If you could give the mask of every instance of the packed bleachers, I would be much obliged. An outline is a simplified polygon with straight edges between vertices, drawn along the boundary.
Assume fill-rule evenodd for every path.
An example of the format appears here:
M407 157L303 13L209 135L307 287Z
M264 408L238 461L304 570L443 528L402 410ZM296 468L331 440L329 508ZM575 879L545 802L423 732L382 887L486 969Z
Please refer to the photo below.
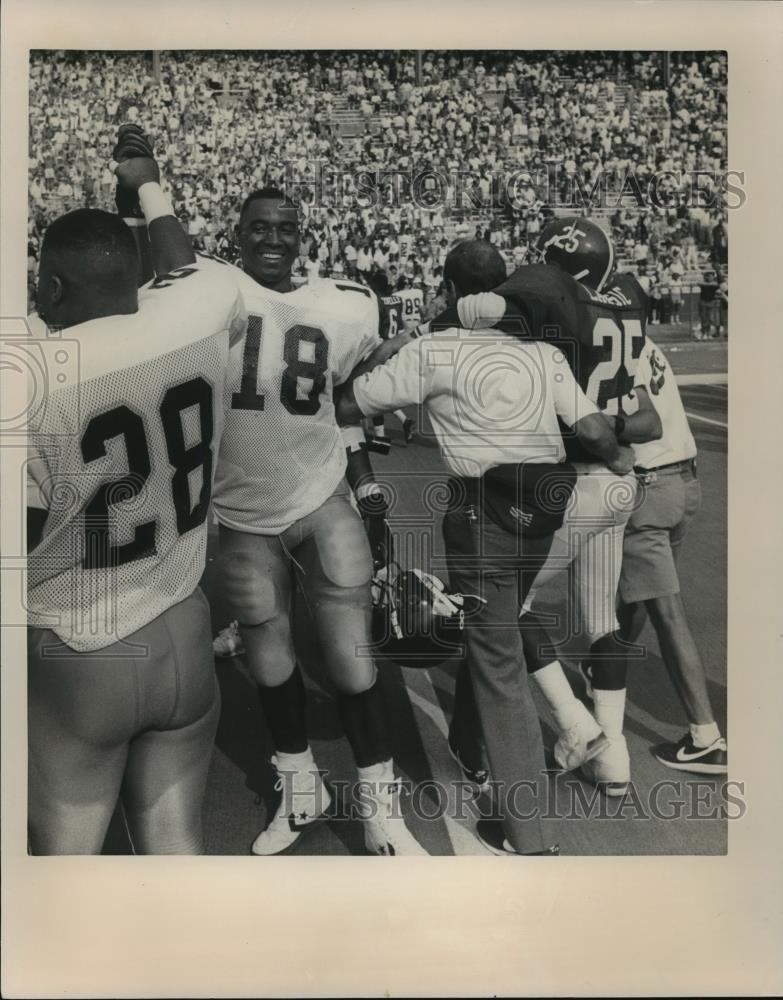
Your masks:
M420 283L431 301L438 293L445 254L455 239L476 234L497 244L510 264L520 263L551 214L589 213L613 233L621 266L635 270L669 306L713 267L721 280L727 263L726 226L719 179L726 171L726 59L722 53L676 53L666 79L661 53L573 52L422 53L404 52L161 52L156 74L150 52L31 53L29 271L34 272L41 235L49 221L69 208L84 205L112 208L114 179L109 168L110 138L122 120L138 121L150 135L180 216L199 247L234 258L233 230L240 201L249 190L274 182L298 195L305 219L298 272L345 273L365 278L381 271L392 284ZM656 203L650 196L651 181L665 173ZM597 186L598 194L588 206L579 195ZM702 193L694 195L692 179L698 171Z

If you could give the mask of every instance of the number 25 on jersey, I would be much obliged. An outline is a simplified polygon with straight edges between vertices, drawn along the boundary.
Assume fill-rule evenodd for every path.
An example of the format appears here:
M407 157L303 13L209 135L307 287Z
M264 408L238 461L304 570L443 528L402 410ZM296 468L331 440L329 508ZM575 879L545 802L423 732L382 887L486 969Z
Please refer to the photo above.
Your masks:
M615 415L619 412L626 412L625 408L633 398L632 394L640 355L644 344L644 335L639 319L624 319L620 323L606 316L598 317L593 330L593 346L610 348L610 356L596 365L589 378L586 394L606 415Z

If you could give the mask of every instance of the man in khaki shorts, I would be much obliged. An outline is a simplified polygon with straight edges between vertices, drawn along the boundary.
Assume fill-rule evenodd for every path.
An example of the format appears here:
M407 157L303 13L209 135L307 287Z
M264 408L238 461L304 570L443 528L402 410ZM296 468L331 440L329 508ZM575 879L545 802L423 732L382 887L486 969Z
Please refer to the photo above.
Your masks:
M714 718L701 657L689 627L677 573L677 562L688 526L701 504L701 493L696 471L696 447L674 377L662 352L648 337L639 361L635 385L648 391L662 423L662 436L657 440L635 445L637 475L644 498L632 514L625 531L619 593L621 605L618 614L623 639L632 643L639 635L648 614L658 637L661 655L689 719L689 731L677 743L664 743L654 748L655 758L670 768L716 775L727 771L727 745Z

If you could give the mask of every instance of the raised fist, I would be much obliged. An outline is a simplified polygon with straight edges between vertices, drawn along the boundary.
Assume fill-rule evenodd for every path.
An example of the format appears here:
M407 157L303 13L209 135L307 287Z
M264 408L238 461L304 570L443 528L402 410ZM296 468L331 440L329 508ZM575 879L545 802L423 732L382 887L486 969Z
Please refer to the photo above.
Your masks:
M120 186L135 193L144 184L149 182L160 183L160 172L156 162L152 157L135 156L117 164L115 171Z
M112 152L112 158L116 164L115 171L118 181L115 193L115 200L118 212L123 218L143 218L137 195L138 188L143 184L151 181L158 182L160 178L158 169L155 163L151 143L137 124L125 123L118 128L117 141Z

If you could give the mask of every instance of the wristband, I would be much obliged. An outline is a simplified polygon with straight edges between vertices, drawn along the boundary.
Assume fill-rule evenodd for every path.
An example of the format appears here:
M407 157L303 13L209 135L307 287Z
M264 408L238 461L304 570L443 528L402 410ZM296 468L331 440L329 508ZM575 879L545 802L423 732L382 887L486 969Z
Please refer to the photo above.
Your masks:
M384 496L382 489L376 482L374 482L367 484L363 484L357 488L355 495L358 501L364 500L376 495Z
M163 191L157 182L146 182L139 187L138 192L139 200L147 225L158 218L174 214L170 198Z
M345 448L351 453L361 451L365 446L365 435L363 429L357 425L350 425L341 428L341 434Z

